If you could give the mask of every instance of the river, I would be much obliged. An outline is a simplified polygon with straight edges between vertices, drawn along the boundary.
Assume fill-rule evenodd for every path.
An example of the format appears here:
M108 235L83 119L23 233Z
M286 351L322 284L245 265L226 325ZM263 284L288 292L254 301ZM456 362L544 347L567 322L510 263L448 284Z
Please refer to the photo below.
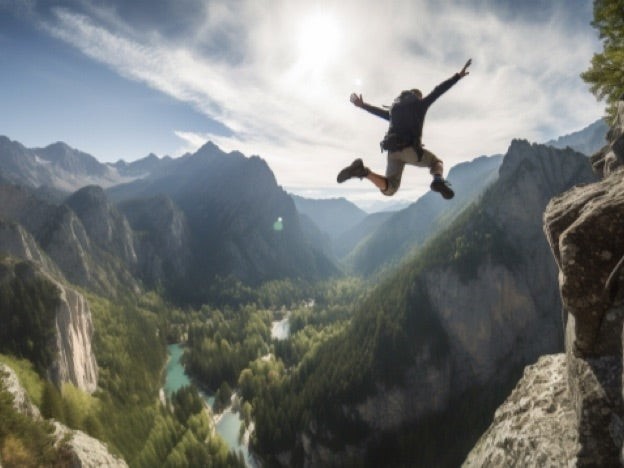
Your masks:
M258 466L250 455L247 445L239 443L239 433L242 422L238 414L228 409L218 416L216 426L216 431L226 442L230 449L242 452L248 468ZM184 351L180 344L173 344L168 346L168 351L169 359L166 369L166 378L164 387L165 391L168 396L180 388L190 384L191 382L180 360ZM211 409L214 402L214 396L199 392Z
M251 456L248 449L247 444L239 442L239 434L242 421L237 413L232 412L230 408L224 411L224 412L217 416L216 431L226 442L230 449L242 452L246 463L248 467L256 467L257 463ZM168 354L169 358L166 369L166 378L164 386L164 390L168 396L182 387L192 383L186 372L181 362L181 358L183 353L183 347L179 344L173 344L168 346ZM290 334L289 314L281 320L272 322L271 334L271 338L277 340L283 340L288 338ZM200 394L204 399L208 405L212 408L214 403L214 396L200 391Z
M271 333L271 338L277 340L283 340L288 338L290 334L290 315L288 314L281 320L272 322Z

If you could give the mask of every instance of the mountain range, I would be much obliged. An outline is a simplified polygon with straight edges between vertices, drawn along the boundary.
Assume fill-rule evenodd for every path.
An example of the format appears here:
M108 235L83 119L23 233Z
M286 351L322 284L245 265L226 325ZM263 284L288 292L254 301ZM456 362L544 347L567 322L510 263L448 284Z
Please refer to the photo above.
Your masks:
M257 413L255 450L276 464L397 463L418 459L424 465L457 466L487 425L493 412L517 380L523 367L540 355L562 349L556 266L542 232L542 214L549 199L575 185L594 181L587 157L569 147L583 142L583 135L571 135L546 146L515 139L505 155L483 156L450 169L449 175L459 196L449 203L431 192L400 211L368 214L344 199L308 200L284 192L264 159L235 152L225 153L211 143L179 158L150 156L132 163L101 164L91 156L61 143L34 150L0 136L0 287L13 291L58 291L31 307L26 293L1 303L0 312L13 314L9 335L22 334L15 312L41 311L30 319L38 336L50 337L43 356L34 356L44 373L59 386L69 382L90 393L97 389L98 370L92 346L91 293L124 303L149 289L159 291L165 299L183 307L221 306L221 287L255 287L271 281L288 279L310 284L346 273L363 277L368 289L347 326L335 328L288 378L270 410ZM266 416L283 428L281 440L265 439ZM1 343L3 352L14 352L20 344L5 338ZM602 131L596 123L582 133L596 135ZM107 356L105 379L109 377L112 356ZM41 305L52 304L53 315L39 309ZM162 364L156 356L149 365L158 370ZM597 137L585 150L598 145ZM163 338L152 332L151 341Z
M196 152L176 159L149 157L130 164L103 165L90 156L59 143L42 149L28 149L3 137L0 141L0 170L6 182L0 188L4 191L3 218L23 225L72 282L110 293L119 289L137 290L142 283L146 288L162 286L180 301L204 301L215 278L231 276L248 284L283 278L316 279L338 272L332 260L324 254L322 246L312 244L302 231L300 220L293 201L278 185L266 163L258 157L248 158L239 153L225 154L212 144L207 144ZM41 184L49 184L55 191L69 188L80 183L98 181L100 185L86 185L59 201L54 196L46 199ZM273 230L278 217L282 220L282 230ZM102 187L116 184L105 192Z

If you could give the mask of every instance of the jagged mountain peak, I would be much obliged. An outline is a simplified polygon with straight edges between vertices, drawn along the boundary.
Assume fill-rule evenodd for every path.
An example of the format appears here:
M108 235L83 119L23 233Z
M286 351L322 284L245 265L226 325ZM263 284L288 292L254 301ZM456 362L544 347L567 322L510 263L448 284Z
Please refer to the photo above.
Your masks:
M531 143L526 140L518 139L514 139L511 143L499 170L499 176L503 180L509 177L515 177L518 170L521 166L538 164L543 165L556 165L564 168L567 161L577 160L588 161L586 156L570 148L560 149L547 145L535 143Z
M102 176L108 172L107 166L99 162L94 156L71 147L67 144L59 141L43 148L38 148L34 149L37 156L44 160L48 161L61 168L71 173L77 174L96 175Z
M14 145L21 148L25 148L22 144L16 141L11 140L10 138L4 135L0 135L0 146Z

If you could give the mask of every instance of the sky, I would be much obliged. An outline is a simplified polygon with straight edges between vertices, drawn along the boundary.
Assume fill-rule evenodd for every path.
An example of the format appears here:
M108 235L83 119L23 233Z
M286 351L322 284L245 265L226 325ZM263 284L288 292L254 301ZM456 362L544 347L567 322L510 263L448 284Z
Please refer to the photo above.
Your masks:
M425 93L461 69L468 58L472 58L471 72L429 108L423 132L423 144L445 162L445 169L482 155L504 154L514 137L540 143L581 129L603 116L605 104L596 100L578 74L587 69L593 54L602 48L592 24L591 0L327 0L0 0L0 133L29 147L41 147L60 140L105 162L132 161L150 154L178 157L211 140L226 152L236 151L265 158L284 190L311 198L343 197L363 203L384 198L368 181L352 180L337 185L336 173L358 156L375 172L385 172L385 156L378 147L388 123L350 104L350 93L361 93L365 101L378 106L389 105L402 89L419 88ZM415 200L427 190L431 179L426 169L407 167L396 200Z

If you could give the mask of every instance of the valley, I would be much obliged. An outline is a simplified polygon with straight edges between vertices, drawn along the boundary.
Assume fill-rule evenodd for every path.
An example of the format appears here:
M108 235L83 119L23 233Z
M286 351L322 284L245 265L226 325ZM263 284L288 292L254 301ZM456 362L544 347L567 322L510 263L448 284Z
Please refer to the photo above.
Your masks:
M379 463L454 466L464 459L528 363L563 348L555 264L542 231L542 214L549 199L573 186L594 181L587 157L569 148L561 149L514 139L505 155L482 156L448 171L461 197L447 203L429 193L402 210L368 215L347 200L308 200L286 194L263 159L222 151L212 143L178 159L149 157L135 171L118 163L114 169L128 177L108 185L89 185L68 193L62 184L43 190L34 179L55 182L47 173L57 163L92 182L111 180L111 170L80 163L85 153L58 145L45 151L48 162L23 174L14 170L0 185L4 202L0 208L0 314L7 327L0 339L2 358L32 384L25 386L30 400L41 408L41 426L51 417L104 443L110 452L130 466L325 466L329 463L375 465ZM12 151L0 155L0 165L18 154L41 165L39 154L7 139L0 142ZM460 429L462 438L447 433L449 425ZM235 189L223 180L237 180Z

